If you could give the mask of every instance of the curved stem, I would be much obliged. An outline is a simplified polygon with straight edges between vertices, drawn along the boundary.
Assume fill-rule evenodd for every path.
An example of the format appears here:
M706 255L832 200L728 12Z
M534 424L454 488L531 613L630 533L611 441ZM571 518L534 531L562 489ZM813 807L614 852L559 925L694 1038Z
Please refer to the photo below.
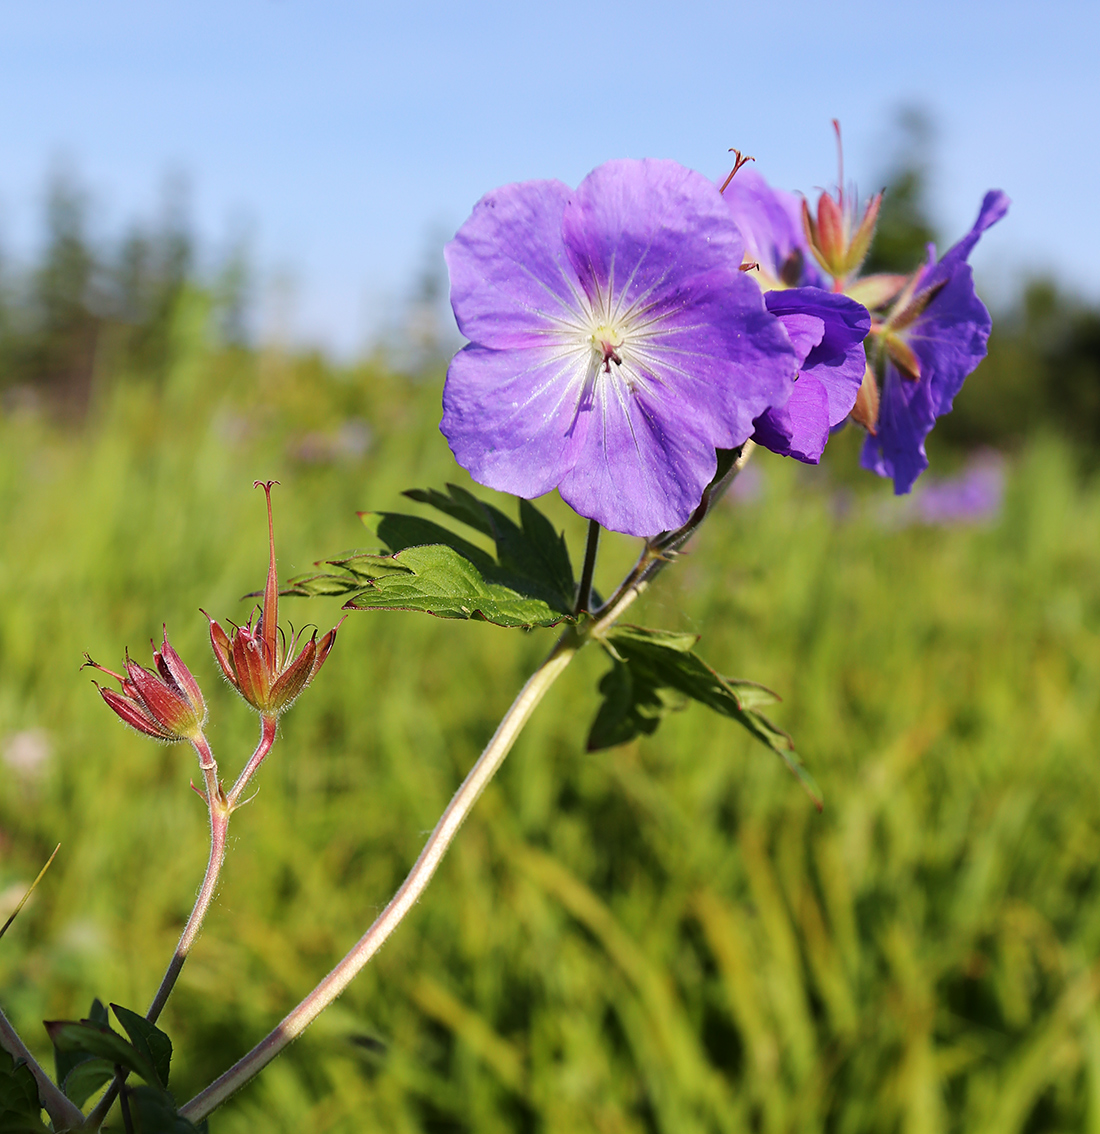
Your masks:
M218 767L205 736L201 734L191 742L199 758L199 765L204 777L210 824L210 851L203 881L192 910L164 976L146 1015L148 1022L155 1023L166 1005L203 923L214 895L225 855L228 826L232 808L218 781ZM86 1128L96 1130L107 1115L127 1076L127 1072L122 1071L117 1074L107 1091L88 1115ZM265 728L257 753L264 747Z
M4 1013L0 1010L0 1046L16 1060L25 1062L34 1077L38 1088L40 1102L51 1118L54 1128L59 1131L80 1129L84 1120L83 1113L63 1093L33 1057Z
M361 939L301 1003L289 1013L277 1027L234 1066L180 1109L180 1114L196 1124L253 1077L309 1025L321 1011L336 999L387 939L423 893L448 848L484 788L496 773L536 706L585 641L586 635L571 626L565 631L552 651L524 686L498 726L496 732L450 802L401 887Z
M229 809L234 809L240 796L271 749L276 738L277 726L277 717L261 716L261 737L256 749L230 791L227 798Z

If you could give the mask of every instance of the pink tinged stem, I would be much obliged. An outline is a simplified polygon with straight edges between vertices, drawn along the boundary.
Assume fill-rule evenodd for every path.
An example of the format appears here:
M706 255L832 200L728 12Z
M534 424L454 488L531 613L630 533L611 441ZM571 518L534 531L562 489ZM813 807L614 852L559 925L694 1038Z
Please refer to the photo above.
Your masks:
M229 797L225 795L218 781L218 768L211 749L204 736L192 741L198 757L206 788L205 796L209 808L211 841L207 868L199 894L162 981L145 1017L154 1024L163 1010L199 933L215 893L226 851L229 820L237 797L252 774L269 752L275 740L275 719L262 718L261 740ZM125 1077L125 1072L113 1082L87 1119L87 1129L97 1130L113 1104Z
M213 897L224 859L230 810L217 778L217 766L206 738L201 736L192 742L198 756L205 783L210 821L210 851L205 875L200 891L164 977L146 1016L150 1022L155 1022L164 1008L189 953L198 935Z
M236 808L240 796L271 749L276 738L277 717L264 715L261 719L261 738L252 756L228 794L227 803L230 810Z
M40 1102L50 1117L56 1131L78 1130L84 1124L84 1114L64 1094L32 1056L5 1015L0 1010L0 1046L17 1061L25 1062L35 1079L38 1089Z

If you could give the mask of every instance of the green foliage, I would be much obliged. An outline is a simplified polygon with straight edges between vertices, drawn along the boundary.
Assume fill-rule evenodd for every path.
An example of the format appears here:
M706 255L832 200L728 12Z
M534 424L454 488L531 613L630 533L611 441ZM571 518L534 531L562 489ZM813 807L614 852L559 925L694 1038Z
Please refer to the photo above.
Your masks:
M891 1130L1008 1134L1094 1129L1100 1108L1100 771L1093 755L1100 722L1100 485L1080 480L1063 445L1031 444L1013 465L1003 515L987 528L903 528L890 487L863 477L839 494L859 438L835 436L820 472L757 453L760 497L724 502L630 616L674 634L705 634L706 659L720 673L750 673L786 697L766 713L794 734L829 803L821 815L752 737L699 710L667 715L658 733L591 754L582 751L606 659L585 649L542 704L411 916L335 1006L210 1121L215 1134L617 1131L623 1134ZM460 480L435 429L439 383L405 384L375 365L334 372L317 361L209 348L198 304L173 325L177 352L162 389L118 382L84 436L64 435L33 414L0 419L0 892L16 902L59 839L64 849L0 945L2 1005L43 1066L52 1054L40 1021L80 1015L97 991L140 1009L153 996L192 904L208 851L207 813L188 785L198 771L184 746L160 746L119 726L77 668L84 650L107 663L167 628L211 706L211 742L228 779L255 744L255 720L219 675L199 608L246 618L241 593L263 587L267 520L253 479L273 477L280 570L298 574L327 549L356 543L355 509L395 503L405 485ZM394 890L504 709L548 648L554 633L504 634L491 626L360 613L349 619L323 671L280 723L280 741L258 777L259 797L237 814L217 900L160 1023L174 1041L172 1092L187 1100L260 1039L354 942ZM636 541L604 538L597 582L606 592L636 558ZM337 602L288 600L284 617L330 623ZM579 548L585 527L551 498L538 507ZM339 447L347 421L361 421L373 440L365 453ZM498 562L492 540L466 524L463 535Z
M134 1134L193 1134L197 1131L205 1132L208 1126L205 1122L198 1127L178 1114L172 1096L167 1092L144 1084L134 1088L125 1088Z
M168 1087L172 1047L171 1042L166 1034L139 1014L113 1003L111 1008L126 1032L135 1050L141 1058L151 1066L155 1072L156 1078L151 1080L146 1076L147 1081L164 1087Z
M564 538L532 503L520 501L520 525L460 487L449 484L447 495L434 490L412 490L405 495L427 504L494 540L496 557L439 524L416 517L392 513L360 513L360 518L388 553L356 553L325 561L338 572L314 573L292 579L285 594L314 597L352 595L345 605L350 610L397 610L420 611L444 618L477 619L509 627L553 626L572 619L571 609L576 586Z
M587 749L592 751L628 742L640 735L651 735L667 712L683 707L685 699L692 699L741 724L754 737L778 754L820 809L822 805L819 789L795 752L791 737L756 710L759 706L777 703L779 696L755 682L725 678L709 667L693 650L697 636L619 624L604 639L614 660L612 669L600 682L600 692L605 696L588 736Z
M0 1134L44 1134L49 1128L41 1121L38 1089L33 1075L25 1063L21 1062L16 1063L6 1051L0 1050Z

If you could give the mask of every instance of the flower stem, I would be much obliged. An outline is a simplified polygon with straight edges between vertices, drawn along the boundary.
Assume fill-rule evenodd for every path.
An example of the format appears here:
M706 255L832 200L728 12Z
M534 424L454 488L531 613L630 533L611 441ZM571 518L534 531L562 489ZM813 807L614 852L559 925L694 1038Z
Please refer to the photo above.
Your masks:
M585 553L580 582L578 587L575 613L579 615L588 611L590 603L593 578L598 549L600 526L596 520L589 520Z
M366 933L309 995L264 1039L226 1073L183 1106L179 1113L193 1122L199 1122L262 1069L344 991L350 982L374 955L420 897L473 805L502 763L538 703L584 642L586 637L574 627L569 627L536 672L531 676L500 723L494 735L448 805L403 884Z
M277 717L263 715L261 719L261 739L256 749L227 796L229 810L235 809L238 799L273 746L276 737L277 725Z
M199 758L199 765L204 777L210 824L210 850L205 875L197 898L163 978L146 1015L148 1022L155 1023L165 1006L202 926L215 892L225 856L229 819L234 807L220 786L216 761L205 737L201 734L191 742ZM128 1074L123 1070L117 1074L111 1085L89 1115L87 1121L88 1130L96 1130L108 1113ZM274 720L269 730L265 719L260 741L246 768L254 770L268 753L274 740ZM243 772L234 791L247 781Z
M55 1131L74 1130L82 1126L84 1117L79 1108L68 1099L33 1057L4 1013L0 1010L0 1046L18 1062L24 1061L34 1077L38 1088L40 1102L51 1118Z

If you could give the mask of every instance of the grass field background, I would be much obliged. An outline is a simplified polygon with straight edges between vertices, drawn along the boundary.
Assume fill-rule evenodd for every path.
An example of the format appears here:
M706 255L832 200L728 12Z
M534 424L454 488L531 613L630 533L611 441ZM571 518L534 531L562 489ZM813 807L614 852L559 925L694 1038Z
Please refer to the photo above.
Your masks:
M1004 506L992 522L948 527L909 525L887 486L855 471L855 436L839 435L820 471L758 453L755 491L727 501L631 616L637 622L703 634L700 650L719 671L764 682L784 695L774 719L792 732L827 801L820 815L771 753L700 706L671 717L652 739L588 756L583 749L605 660L586 649L541 706L420 904L368 970L304 1037L210 1121L213 1132L761 1132L1100 1131L1100 639L1100 486L1080 476L1062 444L1035 438L1009 458ZM87 425L61 428L28 410L0 416L0 901L13 902L59 840L62 851L32 902L0 944L0 999L36 1054L50 1059L41 1019L83 1016L93 996L145 1010L190 909L207 855L205 807L187 786L198 773L189 748L160 746L121 727L78 668L83 652L116 669L126 647L142 662L162 623L203 686L212 712L209 735L227 778L235 775L255 743L256 719L218 675L199 608L242 621L266 568L264 500L251 481L273 477L280 570L285 579L323 556L366 543L356 510L397 508L404 488L468 482L436 430L442 373L399 378L378 362L336 371L319 360L209 345L201 295L177 309L171 369L160 386L123 373L97 379ZM183 1102L263 1036L359 936L391 894L507 705L554 637L414 615L354 613L319 678L286 717L252 803L234 817L219 896L162 1022L176 1044L172 1088ZM606 591L634 557L635 542L608 538L596 580ZM335 601L285 600L284 619L330 626L340 615ZM579 555L584 524L553 500L546 505Z

